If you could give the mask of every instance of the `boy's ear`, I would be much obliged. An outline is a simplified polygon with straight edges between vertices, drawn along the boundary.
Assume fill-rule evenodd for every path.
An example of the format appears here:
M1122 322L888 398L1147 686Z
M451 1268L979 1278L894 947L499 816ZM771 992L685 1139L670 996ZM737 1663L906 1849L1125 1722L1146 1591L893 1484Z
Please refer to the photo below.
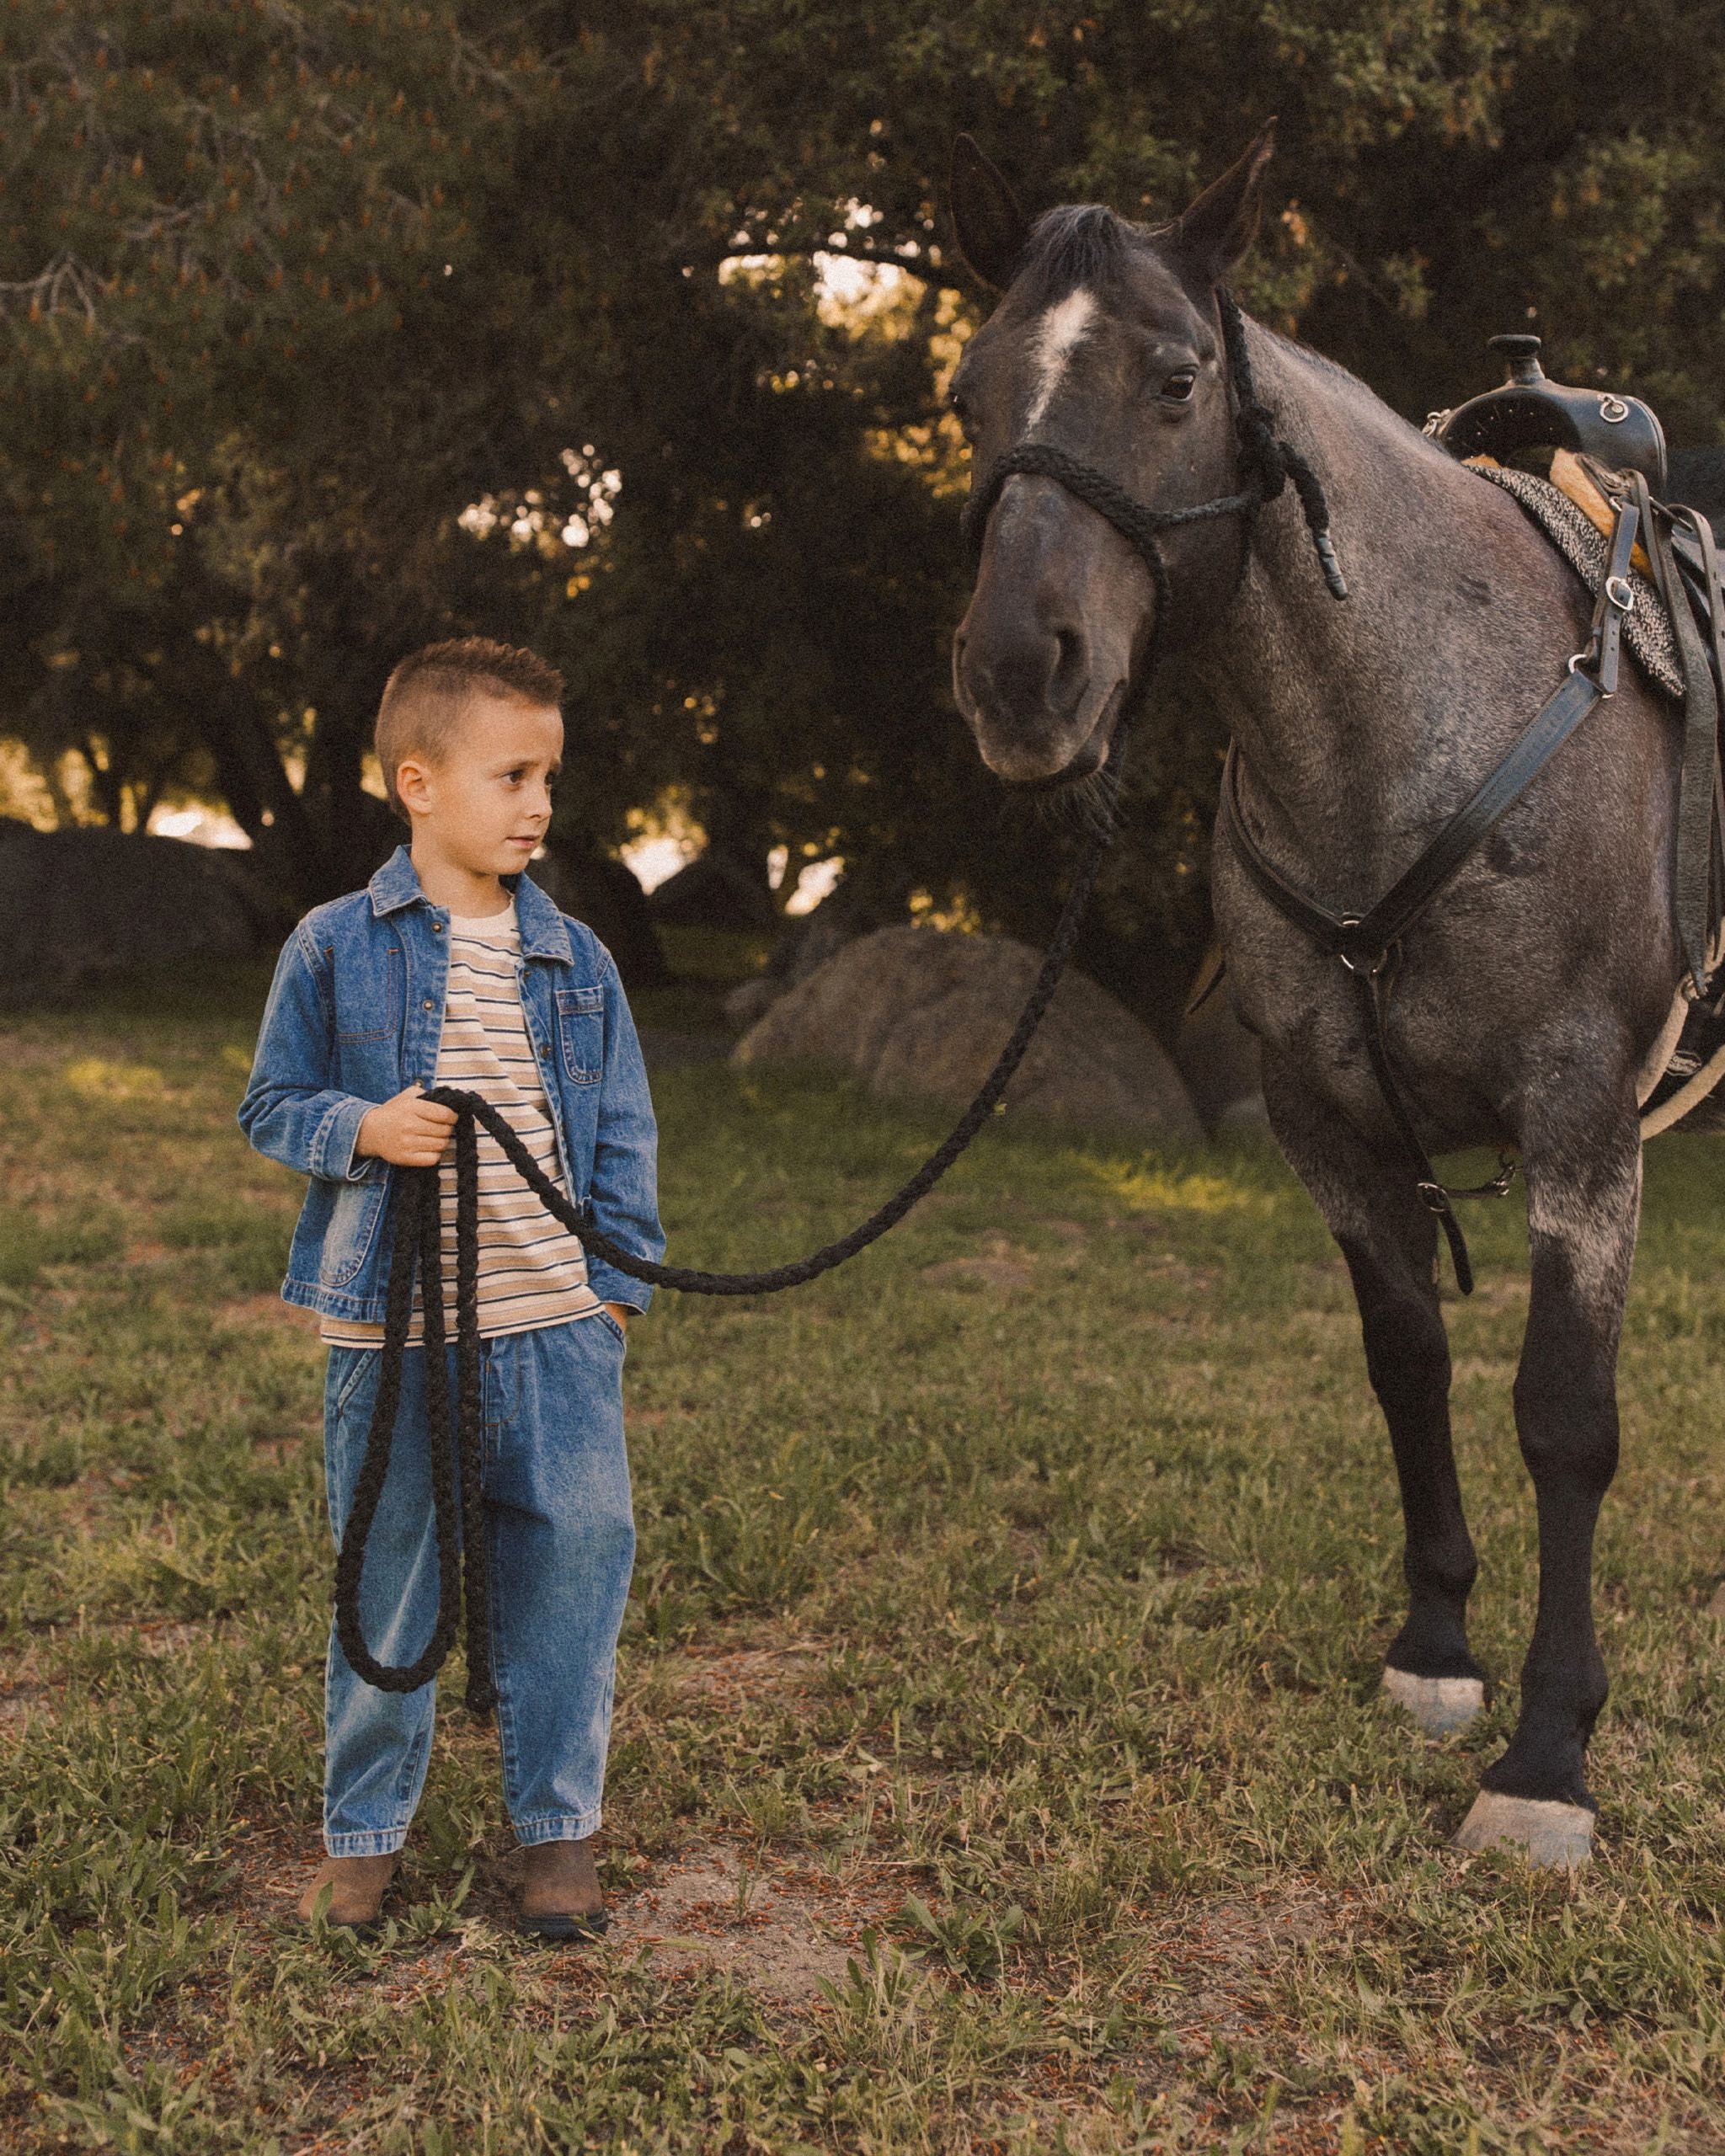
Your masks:
M395 788L398 798L401 801L403 815L411 822L412 812L416 805L423 811L425 806L426 766L411 755L403 759L395 773Z
M1263 172L1274 149L1276 120L1273 117L1236 163L1194 200L1173 227L1166 243L1179 257L1193 284L1207 291L1223 281L1255 237L1261 212Z
M1010 283L1028 234L1028 222L1007 180L968 134L960 134L954 141L950 170L949 195L958 243L962 258L981 282L1001 291Z

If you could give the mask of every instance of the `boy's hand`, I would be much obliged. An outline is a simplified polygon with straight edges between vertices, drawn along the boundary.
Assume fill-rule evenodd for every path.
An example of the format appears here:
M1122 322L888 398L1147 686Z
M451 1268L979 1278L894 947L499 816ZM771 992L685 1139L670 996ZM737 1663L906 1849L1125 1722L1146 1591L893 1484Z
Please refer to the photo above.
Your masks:
M377 1156L393 1165L423 1167L435 1166L446 1149L457 1118L454 1110L429 1100L417 1083L386 1102L371 1108L361 1120L355 1142L355 1154Z
M631 1312L629 1306L614 1303L605 1303L603 1307L622 1330L626 1333Z

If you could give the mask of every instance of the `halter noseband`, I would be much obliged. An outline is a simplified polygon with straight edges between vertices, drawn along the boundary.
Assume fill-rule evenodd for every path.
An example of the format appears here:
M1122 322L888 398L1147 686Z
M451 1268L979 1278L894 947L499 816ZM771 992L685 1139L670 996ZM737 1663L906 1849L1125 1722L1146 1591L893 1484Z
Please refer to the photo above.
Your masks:
M961 518L964 534L973 552L980 553L989 518L1007 478L1020 472L1053 478L1115 527L1146 561L1156 590L1159 622L1172 608L1172 587L1157 535L1174 527L1237 515L1248 516L1293 482L1327 587L1337 600L1347 598L1348 588L1329 532L1329 510L1322 484L1307 460L1274 431L1273 415L1257 397L1240 307L1226 287L1216 295L1233 395L1236 427L1245 483L1241 492L1182 510L1157 510L1141 502L1108 477L1052 444L1027 440L998 457L980 488L974 487Z

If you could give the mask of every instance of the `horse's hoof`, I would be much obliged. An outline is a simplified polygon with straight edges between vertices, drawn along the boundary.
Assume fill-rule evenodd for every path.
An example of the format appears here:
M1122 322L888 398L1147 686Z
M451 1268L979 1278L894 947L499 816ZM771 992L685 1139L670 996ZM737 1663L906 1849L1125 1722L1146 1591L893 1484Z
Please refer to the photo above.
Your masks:
M1429 1737L1448 1736L1466 1729L1483 1709L1484 1683L1477 1678L1422 1676L1387 1666L1382 1674L1382 1688L1391 1701L1410 1712L1422 1732Z
M1521 1849L1531 1866L1578 1870L1589 1860L1595 1815L1583 1806L1557 1801L1532 1800L1482 1790L1455 1836L1455 1847L1476 1854L1495 1846L1508 1845Z

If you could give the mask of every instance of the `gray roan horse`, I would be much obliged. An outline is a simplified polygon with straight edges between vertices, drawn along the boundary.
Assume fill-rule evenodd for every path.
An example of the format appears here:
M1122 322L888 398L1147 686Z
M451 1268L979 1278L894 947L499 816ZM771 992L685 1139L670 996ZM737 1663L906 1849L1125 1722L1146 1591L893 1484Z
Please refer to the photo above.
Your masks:
M1146 559L1056 477L1013 473L987 513L975 592L955 642L956 696L987 766L1008 782L1048 787L1079 782L1103 764L1118 719L1144 692L1149 653L1210 702L1238 744L1245 826L1287 878L1332 908L1366 907L1385 892L1519 735L1589 638L1585 590L1511 499L1481 482L1336 366L1248 319L1244 338L1258 399L1322 481L1351 596L1338 605L1327 590L1292 488L1259 509L1166 531L1167 620ZM1616 1364L1642 1187L1637 1083L1665 1032L1680 970L1670 892L1680 731L1661 694L1626 663L1616 700L1566 744L1407 937L1397 979L1388 1042L1427 1147L1514 1146L1526 1176L1532 1294L1513 1399L1521 1449L1536 1493L1541 1581L1516 1729L1461 1831L1466 1847L1507 1841L1541 1863L1581 1862L1592 1835L1584 1751L1608 1689L1590 1606L1594 1523L1619 1458ZM978 476L1027 440L1067 452L1159 512L1236 494L1241 453L1219 296L1255 229L1269 131L1172 226L1151 232L1100 207L1063 207L1028 221L1003 179L966 139L953 160L953 216L966 260L1003 297L969 344L951 387ZM1477 1564L1458 1491L1448 1403L1451 1364L1435 1285L1436 1235L1375 1079L1349 977L1267 902L1218 832L1212 895L1238 1014L1260 1042L1272 1129L1343 1250L1359 1304L1369 1376L1386 1417L1404 1508L1408 1614L1388 1651L1385 1685L1429 1730L1463 1726L1484 1696L1465 1620Z

